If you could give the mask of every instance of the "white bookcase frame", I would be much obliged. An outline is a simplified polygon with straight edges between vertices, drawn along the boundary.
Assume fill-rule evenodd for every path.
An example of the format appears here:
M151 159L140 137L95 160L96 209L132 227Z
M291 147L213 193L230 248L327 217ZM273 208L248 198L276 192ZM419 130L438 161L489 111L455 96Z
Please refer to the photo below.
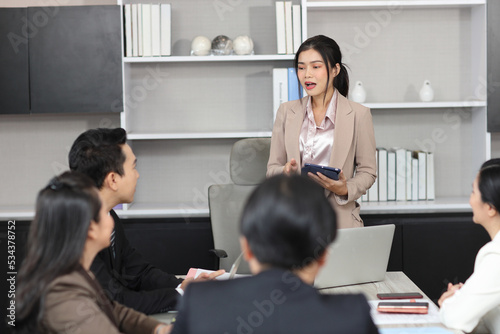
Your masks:
M490 136L486 129L486 99L459 99L455 100L429 102L387 101L367 102L366 106L371 107L377 135L377 117L388 117L392 112L396 118L407 118L408 122L419 118L419 113L426 115L458 112L467 115L467 120L464 124L463 134L466 145L465 153L459 150L461 156L448 164L462 170L458 173L464 178L453 180L443 180L446 176L437 169L436 176L436 190L437 196L435 201L396 202L374 202L362 203L362 213L391 213L469 211L467 190L462 189L468 187L478 166L490 156ZM469 12L470 21L464 24L470 25L470 76L476 78L486 77L486 0L427 0L385 1L312 1L302 0L302 28L303 40L310 36L308 20L314 13L342 11L345 16L360 10L382 10L396 5L405 10L424 10L428 11L454 9ZM161 152L164 147L180 145L179 149L200 146L200 149L225 147L227 154L233 142L240 138L255 137L269 137L271 133L271 126L258 130L214 131L210 129L206 131L187 130L173 131L142 131L131 126L137 122L125 100L125 109L121 116L121 125L129 132L129 139L139 159L139 170L144 173L141 169L142 150L147 151L148 163L155 164L155 149L160 156L157 163L168 160L168 153ZM182 68L192 64L203 70L210 69L200 74L219 71L229 64L234 64L243 69L259 62L275 67L287 67L294 55L257 54L249 56L207 56L197 57L188 55L165 57L123 58L124 82L124 95L127 95L127 79L134 66L149 64ZM119 215L131 217L187 217L208 216L209 212L205 197L195 205L176 202L176 189L182 189L182 180L189 177L191 171L183 171L181 166L178 170L178 175L163 174L160 166L152 172L169 180L165 184L178 184L171 189L165 188L162 197L166 199L168 192L172 201L164 200L157 202L143 201L140 197L145 191L138 191L135 203L124 207ZM456 196L439 196L441 189L447 187L446 182L464 183ZM196 194L202 194L209 183L199 185ZM152 187L153 177L146 181L142 188ZM200 168L205 167L207 161L199 161ZM219 166L222 175L228 170ZM434 126L435 122L431 118L429 126ZM394 146L398 146L397 140L393 140ZM273 1L268 1L271 10ZM175 2L171 8L175 11ZM269 104L269 116L272 114ZM423 125L421 131L427 131ZM440 161L438 154L435 160ZM485 83L483 89L488 89ZM235 69L230 67L227 71Z

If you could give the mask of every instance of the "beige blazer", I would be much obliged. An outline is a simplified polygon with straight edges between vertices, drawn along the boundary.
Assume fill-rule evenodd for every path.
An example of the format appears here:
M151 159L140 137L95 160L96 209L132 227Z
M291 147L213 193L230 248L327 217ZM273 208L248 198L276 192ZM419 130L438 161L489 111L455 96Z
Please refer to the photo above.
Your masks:
M57 278L50 284L44 304L43 324L47 333L73 333L86 334L109 333L153 333L155 328L160 322L141 313L110 300L100 286L83 272L82 269Z
M339 228L358 227L364 226L359 214L360 208L356 200L362 196L372 185L376 178L376 146L370 109L348 100L338 93L333 146L329 166L342 169L347 180L348 196L341 196L328 192L326 193L337 214L337 223ZM283 103L278 110L273 128L269 160L267 167L267 177L282 173L284 165L294 157L301 167L299 139L302 124L305 116L308 96L301 99Z

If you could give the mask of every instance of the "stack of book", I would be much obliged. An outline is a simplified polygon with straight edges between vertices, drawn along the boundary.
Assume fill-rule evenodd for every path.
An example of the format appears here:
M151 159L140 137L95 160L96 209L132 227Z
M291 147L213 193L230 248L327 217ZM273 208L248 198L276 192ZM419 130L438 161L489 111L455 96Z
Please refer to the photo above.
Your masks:
M273 68L273 100L274 120L276 117L276 113L280 105L285 102L300 99L303 95L302 90L296 74L295 68Z
M295 54L302 42L301 15L301 5L292 5L292 1L276 1L275 5L276 7L276 17L277 39L277 54Z
M434 155L432 152L418 151L414 151L402 148L395 148L389 149L381 148L377 148L377 180L367 192L366 194L361 197L361 201L375 202L388 201L404 201L435 200L434 171Z
M125 57L171 56L171 4L124 4L124 27Z

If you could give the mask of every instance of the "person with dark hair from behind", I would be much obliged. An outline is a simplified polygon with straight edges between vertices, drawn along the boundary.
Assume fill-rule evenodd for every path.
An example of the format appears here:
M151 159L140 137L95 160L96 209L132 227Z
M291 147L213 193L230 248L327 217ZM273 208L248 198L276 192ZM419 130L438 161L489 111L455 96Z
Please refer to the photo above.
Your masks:
M479 251L476 257L473 274L463 283L454 284L449 283L447 288L438 301L440 307L440 315L442 323L448 327L461 330L470 333L480 322L487 327L490 333L500 333L500 213L500 159L492 159L483 163L474 181L469 201L473 214L472 218L475 223L481 225L488 233L492 240L483 246Z
M123 224L113 209L116 205L133 201L139 174L136 168L137 160L131 148L127 143L126 131L121 128L110 129L100 128L86 131L75 140L69 152L69 166L71 170L78 171L90 177L98 188L106 210L110 213L115 223L114 230L111 237L111 246L101 251L96 257L90 268L102 286L111 298L138 311L148 314L164 312L175 308L178 297L192 279L182 280L155 267L143 260L139 252L130 245L124 232ZM196 279L200 281L213 278L224 272L219 271L210 275L205 274Z
M169 332L170 327L109 299L90 271L90 266L97 253L104 248L109 246L111 233L113 229L113 221L102 205L97 189L91 179L84 175L76 172L66 172L54 179L38 193L35 218L30 226L28 241L28 251L17 278L16 311L16 323L13 329L16 333L80 333L84 334L107 333L142 333L161 334Z
M254 276L222 281L205 282L190 285L182 298L172 333L289 333L331 333L346 334L379 333L370 316L370 307L363 295L322 295L312 285L318 272L325 263L328 245L336 238L336 215L321 187L307 177L278 175L265 180L250 196L243 211L240 226L242 251Z

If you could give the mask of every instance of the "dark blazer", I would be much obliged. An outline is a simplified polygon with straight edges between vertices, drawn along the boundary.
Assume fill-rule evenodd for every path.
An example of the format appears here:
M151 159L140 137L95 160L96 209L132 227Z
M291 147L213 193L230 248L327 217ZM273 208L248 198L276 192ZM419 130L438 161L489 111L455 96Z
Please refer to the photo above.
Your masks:
M225 281L213 281L190 284L181 300L179 310L172 333L215 333L219 334L230 333L284 333L288 334L297 333L323 333L356 334L379 333L371 318L369 305L363 295L322 295L313 287L303 282L289 271L278 269L271 269L255 276Z
M49 286L44 299L42 323L44 327L44 333L111 333L135 333L139 334L146 333L153 333L154 329L160 322L143 314L130 309L108 298L104 293L99 285L83 268L80 268L72 273L56 278Z
M159 269L154 267L143 260L141 255L130 245L125 235L122 223L116 214L112 209L111 214L115 223L115 252L117 256L113 257L111 247L102 250L96 257L91 267L92 271L103 288L111 298L126 306L147 314L165 312L175 307L179 294L175 289L183 280L177 279L174 275L168 274Z

